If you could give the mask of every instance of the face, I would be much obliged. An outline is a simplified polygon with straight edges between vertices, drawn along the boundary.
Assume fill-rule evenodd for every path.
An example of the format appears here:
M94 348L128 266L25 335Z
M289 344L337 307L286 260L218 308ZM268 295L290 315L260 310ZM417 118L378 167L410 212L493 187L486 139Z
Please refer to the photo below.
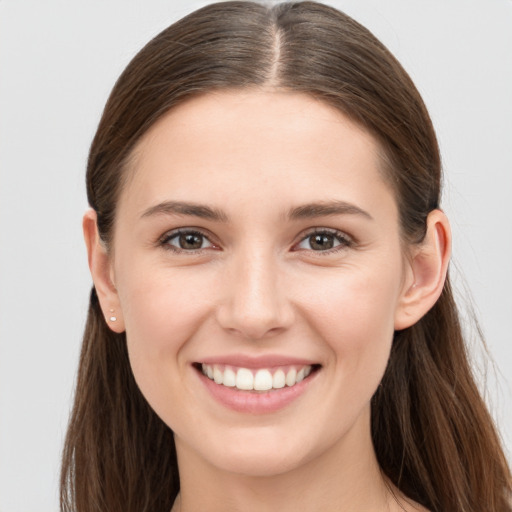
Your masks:
M282 473L333 453L356 454L369 447L369 402L385 371L401 299L408 280L407 259L403 256L395 197L383 178L377 144L373 138L333 108L302 94L251 91L214 93L193 99L171 111L146 134L136 149L118 207L110 271L116 288L134 376L149 404L174 432L179 456L187 453L213 467L244 474L265 475Z

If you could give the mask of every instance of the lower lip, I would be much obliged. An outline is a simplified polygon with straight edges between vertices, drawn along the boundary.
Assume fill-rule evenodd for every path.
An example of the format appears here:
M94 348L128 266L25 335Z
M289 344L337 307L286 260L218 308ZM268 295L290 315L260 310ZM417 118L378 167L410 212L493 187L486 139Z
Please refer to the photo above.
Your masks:
M255 414L260 414L271 413L284 408L289 405L303 394L315 378L318 371L313 372L306 378L293 386L279 389L273 389L265 392L243 391L233 387L229 387L216 383L198 371L198 376L208 390L216 400L226 407L239 412Z

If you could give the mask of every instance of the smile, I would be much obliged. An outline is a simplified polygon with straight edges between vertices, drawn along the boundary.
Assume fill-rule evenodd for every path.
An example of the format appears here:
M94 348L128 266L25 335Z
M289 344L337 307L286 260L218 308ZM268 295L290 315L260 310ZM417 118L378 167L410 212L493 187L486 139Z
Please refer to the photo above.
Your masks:
M201 366L202 373L211 380L220 385L245 391L268 391L274 389L281 389L285 387L292 387L299 383L309 376L314 369L313 365L295 365L286 367L269 369L270 368L251 369L226 365L220 365L216 364L212 365L203 363Z

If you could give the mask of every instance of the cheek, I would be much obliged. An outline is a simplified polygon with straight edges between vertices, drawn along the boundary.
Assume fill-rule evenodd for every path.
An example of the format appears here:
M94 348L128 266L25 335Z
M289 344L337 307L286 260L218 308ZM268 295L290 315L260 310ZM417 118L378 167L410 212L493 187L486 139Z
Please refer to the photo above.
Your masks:
M387 332L393 331L395 310L397 306L399 294L399 273L388 268L388 272L370 272L366 269L343 269L322 280L322 282L313 279L309 285L302 280L302 293L304 311L319 328L328 330L334 334L339 333L341 338L347 341L359 338L371 341L372 334L383 329Z
M371 395L381 379L387 364L394 332L394 318L399 296L401 272L399 268L388 267L382 271L371 272L366 269L342 269L330 278L323 280L324 287L305 286L308 292L304 297L304 314L307 318L309 325L315 329L317 337L327 345L330 351L330 359L338 377L350 382L350 388L355 391L358 387Z
M141 372L150 373L170 363L179 362L181 351L188 340L192 338L208 312L212 298L207 289L206 283L199 277L186 272L171 272L165 270L144 275L139 273L139 278L134 278L136 272L129 272L130 280L120 285L119 291L126 329L128 347L133 370L136 375Z
M332 319L332 327L325 336L333 354L333 364L330 369L334 392L333 396L334 406L338 411L343 411L347 426L356 423L363 410L368 407L382 379L388 363L394 333L393 312L388 295L387 300L377 292L373 286L365 287L358 286L354 289L347 288L348 295L339 296L338 309L333 306L325 314Z
M152 408L163 421L174 430L181 424L194 420L186 417L189 410L182 395L183 385L190 370L186 356L186 348L207 315L212 298L205 288L206 284L190 276L185 276L186 272L160 271L135 278L136 272L129 273L131 281L120 284L119 288L122 310L125 317L126 336L130 365L136 382L141 392ZM174 404L171 410L168 404Z

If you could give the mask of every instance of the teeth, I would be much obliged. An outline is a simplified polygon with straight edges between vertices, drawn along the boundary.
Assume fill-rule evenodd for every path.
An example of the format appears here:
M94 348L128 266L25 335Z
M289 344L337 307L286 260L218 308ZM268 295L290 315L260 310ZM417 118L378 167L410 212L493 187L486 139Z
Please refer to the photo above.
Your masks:
M223 373L219 368L215 366L213 372L213 377L216 384L223 384Z
M296 377L297 373L295 368L292 368L287 372L285 381L287 386L293 386L296 382Z
M235 387L236 385L236 376L234 371L228 368L226 368L224 372L223 381L223 385L229 387Z
M284 387L286 383L286 377L284 371L280 369L275 372L275 373L272 380L272 387L275 389L279 389Z
M236 387L241 390L253 390L254 378L252 372L249 370L244 368L240 368L237 372L236 377Z
M272 375L269 370L261 369L257 371L257 372L254 378L254 390L263 391L272 389L273 385L273 380Z
M217 384L219 384L229 387L235 387L241 390L267 391L273 389L280 389L286 386L290 387L300 382L310 374L312 370L312 366L308 365L301 367L289 367L286 372L280 368L275 371L273 375L269 369L259 369L254 373L250 369L242 368L234 369L236 368L220 365L212 365L202 364L202 373Z

